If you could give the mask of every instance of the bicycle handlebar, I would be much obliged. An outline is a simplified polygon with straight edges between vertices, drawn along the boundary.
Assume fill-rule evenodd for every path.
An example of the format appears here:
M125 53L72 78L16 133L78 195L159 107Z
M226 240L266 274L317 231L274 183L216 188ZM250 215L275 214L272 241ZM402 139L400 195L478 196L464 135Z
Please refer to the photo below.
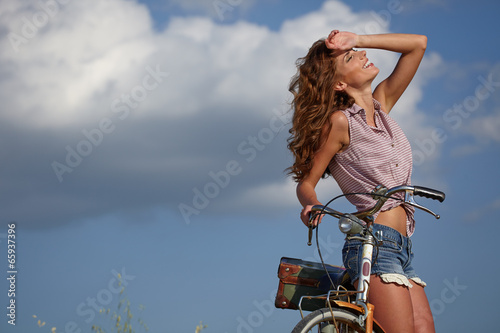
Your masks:
M400 192L405 192L404 202L412 206L425 211L433 215L439 220L440 216L429 209L418 204L414 200L414 195L420 196L443 202L445 198L445 194L440 191L424 187L418 186L404 185L395 187L388 189L380 184L373 190L371 194L374 199L378 199L374 206L370 209L363 211L350 214L342 213L326 206L316 205L312 207L312 212L315 214L311 214L311 222L314 217L317 214L327 214L335 217L339 219L339 228L343 219L349 220L362 227L361 219L365 218L372 222L373 222L373 215L380 210L386 201L393 195ZM312 245L312 231L315 227L310 223L309 230L308 245ZM347 233L354 232L351 223L349 229L349 230L341 228L342 232ZM370 193L365 194L370 195Z
M439 216L427 208L420 205L415 202L413 196L415 195L424 197L443 202L445 199L445 195L443 192L425 187L406 185L398 186L388 189L380 184L373 190L371 194L374 199L378 199L374 206L370 209L352 214L358 218L362 219L373 215L382 208L383 204L393 195L400 192L405 192L404 202L410 205L425 211L433 215L439 220ZM345 215L345 214L325 206L319 205L314 205L311 212L324 213L339 218Z

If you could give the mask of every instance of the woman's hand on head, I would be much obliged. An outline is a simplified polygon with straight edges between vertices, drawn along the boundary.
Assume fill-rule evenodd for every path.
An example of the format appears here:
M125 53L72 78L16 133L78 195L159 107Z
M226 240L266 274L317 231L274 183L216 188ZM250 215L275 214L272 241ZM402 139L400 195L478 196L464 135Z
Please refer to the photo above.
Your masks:
M303 223L308 227L310 226L310 219L312 212L312 207L315 205L306 205L302 210L300 216ZM315 227L320 223L323 215L317 215L312 222L312 225Z
M358 43L358 35L354 33L345 31L333 30L325 41L327 48L334 50L344 51L349 50L355 47Z

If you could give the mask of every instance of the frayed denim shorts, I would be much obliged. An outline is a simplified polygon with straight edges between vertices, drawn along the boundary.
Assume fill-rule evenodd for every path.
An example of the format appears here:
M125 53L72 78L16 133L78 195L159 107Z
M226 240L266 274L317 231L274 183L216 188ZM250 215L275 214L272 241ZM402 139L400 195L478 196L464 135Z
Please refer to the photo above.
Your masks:
M413 287L410 280L425 288L426 284L418 276L412 266L412 260L414 256L412 249L412 243L410 238L403 235L396 230L387 226L379 224L373 224L373 231L376 236L383 243L377 247L373 247L372 268L371 274L376 274L385 282L403 285L409 288ZM359 264L362 259L362 250L361 252L362 241L346 239L342 252L343 262L346 269L353 283L359 278Z

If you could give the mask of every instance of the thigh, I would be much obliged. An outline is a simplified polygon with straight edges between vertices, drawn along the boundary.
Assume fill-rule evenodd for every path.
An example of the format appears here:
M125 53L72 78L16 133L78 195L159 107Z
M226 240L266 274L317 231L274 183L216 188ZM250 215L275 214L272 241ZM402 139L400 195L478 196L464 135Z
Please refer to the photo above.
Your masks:
M376 275L372 275L370 279L369 298L369 302L375 306L374 313L375 319L380 323L387 333L396 332L406 332L410 333L414 332L413 309L413 305L411 295L408 287L392 283L383 282L381 278Z
M433 317L425 291L423 287L413 282L413 288L409 289L412 302L415 331L416 333L420 332L431 333L435 332Z

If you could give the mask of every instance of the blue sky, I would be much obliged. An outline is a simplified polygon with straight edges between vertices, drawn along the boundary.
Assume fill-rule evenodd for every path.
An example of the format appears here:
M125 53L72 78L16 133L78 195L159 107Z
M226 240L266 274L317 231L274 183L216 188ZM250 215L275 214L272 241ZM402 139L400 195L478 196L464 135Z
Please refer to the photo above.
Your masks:
M202 320L208 333L291 331L300 313L272 308L278 281L275 273L281 256L317 259L316 249L306 246L307 231L297 217L300 210L292 183L282 171L292 163L286 145L289 116L287 85L295 70L294 61L305 54L311 43L336 29L365 33L416 33L428 35L428 48L419 72L391 114L407 133L414 153L413 183L444 190L448 199L442 204L423 199L419 201L442 215L439 221L419 211L414 243L416 269L428 284L427 293L439 332L464 332L496 329L493 313L500 288L486 280L500 273L494 258L500 198L498 191L500 104L500 49L497 40L499 3L492 1L386 1L242 1L160 0L56 1L43 0L0 4L0 98L0 185L1 191L0 242L3 277L7 276L7 224L16 222L16 326L7 324L8 282L0 279L0 298L3 309L0 332L49 332L52 326L59 332L89 332L92 325L111 325L94 309L101 306L115 309L120 299L116 282L120 272L134 314L140 315L153 332L192 332ZM340 264L341 235L334 220L321 226L323 253L329 263ZM378 81L388 75L398 55L368 49L369 58L381 69ZM340 192L333 179L326 179L317 188L321 200L326 201ZM344 201L335 208L349 212L352 208ZM39 329L37 320L47 323Z

